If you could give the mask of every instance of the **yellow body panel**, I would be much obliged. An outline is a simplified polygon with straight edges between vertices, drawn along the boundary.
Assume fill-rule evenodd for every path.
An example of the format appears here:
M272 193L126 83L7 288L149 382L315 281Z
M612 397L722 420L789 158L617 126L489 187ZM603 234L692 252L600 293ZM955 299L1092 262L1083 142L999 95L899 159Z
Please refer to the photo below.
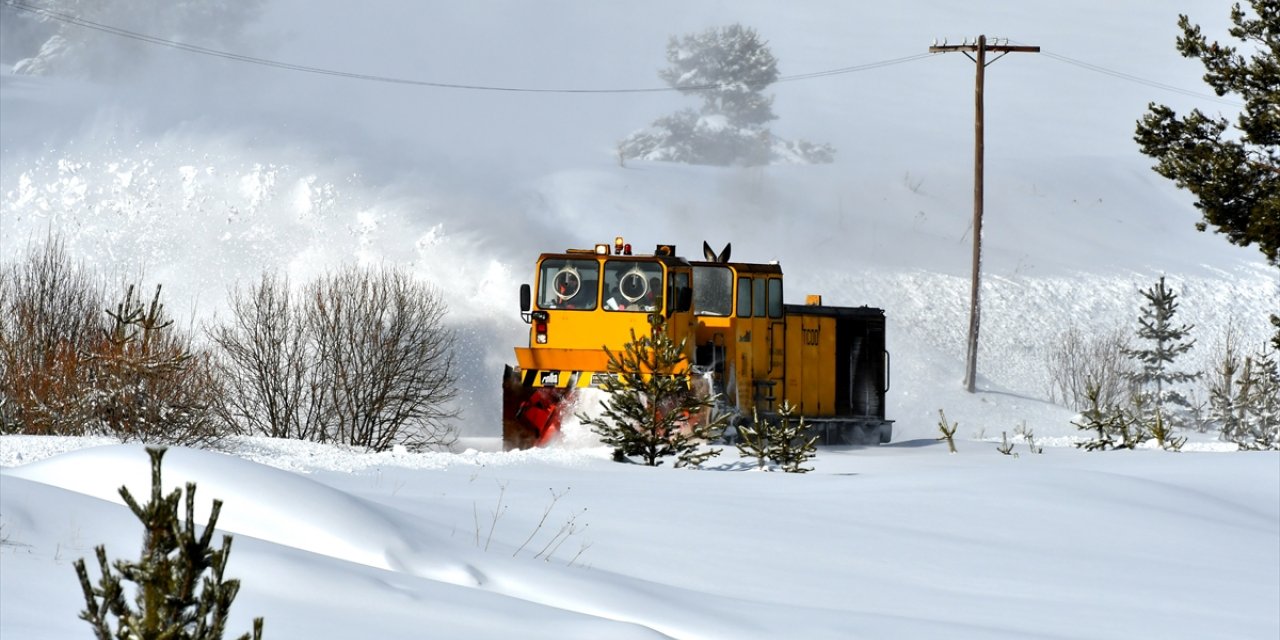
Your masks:
M808 415L819 416L828 416L836 413L835 388L836 375L834 370L836 363L832 356L836 351L835 339L837 334L835 320L831 318L818 318L819 332L819 344L815 347L811 347L808 354L812 360L816 361L817 376L820 383L814 385L818 390L817 407Z
M831 357L835 350L836 327L835 319L791 313L787 321L787 398L800 414L817 417L833 415L835 411L835 363Z
M591 349L578 349L546 348L536 349L517 347L515 351L517 363L522 370L601 371L607 370L607 354L598 347Z

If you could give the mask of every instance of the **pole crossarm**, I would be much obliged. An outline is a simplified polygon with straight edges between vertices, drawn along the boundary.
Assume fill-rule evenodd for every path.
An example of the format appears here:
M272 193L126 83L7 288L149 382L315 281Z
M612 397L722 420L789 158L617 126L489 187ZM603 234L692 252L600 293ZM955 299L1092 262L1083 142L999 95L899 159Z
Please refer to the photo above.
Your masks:
M989 52L1004 53L1023 52L1028 53L1039 53L1041 49L1039 46L1023 45L993 45L989 44L985 46L985 50ZM935 45L929 47L929 53L963 52L976 52L980 45L977 43L954 45Z

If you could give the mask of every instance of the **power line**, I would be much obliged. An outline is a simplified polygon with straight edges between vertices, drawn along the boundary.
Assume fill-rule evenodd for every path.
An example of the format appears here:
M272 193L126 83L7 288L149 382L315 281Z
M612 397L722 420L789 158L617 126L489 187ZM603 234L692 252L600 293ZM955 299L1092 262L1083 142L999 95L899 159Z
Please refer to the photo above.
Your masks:
M1147 86L1199 99L1207 100L1234 107L1243 107L1241 103L1216 95L1198 92L1159 82L1124 72L1054 53L1041 51L1043 56L1101 74Z
M613 88L600 89L516 87L437 82L342 71L296 64L223 51L135 32L13 0L6 0L5 6L43 16L53 20L152 44L204 55L291 71L394 84L465 90L528 93L583 94L615 94L713 90L724 88L724 84L708 84L673 87ZM859 72L909 62L929 57L927 53L841 68L780 77L774 82L787 82Z
M120 28L25 3L18 0L5 0L5 6L35 14L57 21L103 32L125 38L208 56L285 70L366 81L447 89L522 93L599 94L654 93L677 91L700 91L721 89L724 85L718 84L691 85L679 87L610 88L600 89L519 87L439 82L343 71L290 63L229 52L157 37ZM1054 53L1041 51L1044 56L1097 73L1159 89L1240 108L1241 103L1218 96L1190 90ZM792 82L872 70L911 62L932 56L925 53L827 70L778 77L774 82Z
M921 53L894 59L823 71L792 75L778 78L775 82L785 82L857 72L886 67L931 57L929 53Z

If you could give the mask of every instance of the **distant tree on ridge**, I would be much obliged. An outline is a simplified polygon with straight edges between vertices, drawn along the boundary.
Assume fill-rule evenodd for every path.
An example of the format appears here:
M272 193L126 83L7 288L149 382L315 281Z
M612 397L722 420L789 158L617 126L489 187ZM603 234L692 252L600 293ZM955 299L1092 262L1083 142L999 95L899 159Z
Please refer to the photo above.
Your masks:
M650 128L634 133L619 144L619 157L720 166L756 166L779 162L802 163L824 163L833 161L834 149L828 145L784 140L773 135L767 125L778 117L772 111L773 97L764 95L763 90L778 79L777 61L766 43L754 29L736 23L681 37L671 37L667 47L668 67L659 71L659 77L681 93L698 97L703 102L699 110L685 109L656 120Z

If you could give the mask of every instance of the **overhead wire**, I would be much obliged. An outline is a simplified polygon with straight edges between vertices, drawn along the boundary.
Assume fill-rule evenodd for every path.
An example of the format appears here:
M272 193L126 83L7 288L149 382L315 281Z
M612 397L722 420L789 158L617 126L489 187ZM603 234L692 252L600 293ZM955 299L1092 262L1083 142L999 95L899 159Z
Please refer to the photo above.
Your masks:
M622 88L555 88L506 86L443 82L352 72L291 63L215 49L135 32L15 0L5 0L4 6L39 15L57 21L143 42L213 57L285 70L366 81L447 89L498 92L558 94L627 94L717 90L725 85L718 83L677 86ZM1040 51L1043 56L1100 74L1170 92L1240 108L1241 103L1219 96L1193 91L1051 52ZM891 59L838 68L778 77L775 82L792 82L872 70L915 61L933 56L928 52Z
M1039 55L1087 70L1119 79L1191 97L1210 101L1230 106L1239 107L1243 106L1240 102L1212 94L1190 90L1173 85L1152 80L1139 76L1048 51L1042 49Z
M100 23L15 0L6 0L4 4L9 7L43 16L50 19L152 44L209 56L292 71L385 83L451 89L482 91L528 93L583 94L618 94L716 90L724 87L721 83L675 86L628 88L550 88L503 86L440 82L352 72L290 63L229 52L144 34ZM785 82L858 72L900 64L928 57L927 53L828 70L779 77L774 82Z

